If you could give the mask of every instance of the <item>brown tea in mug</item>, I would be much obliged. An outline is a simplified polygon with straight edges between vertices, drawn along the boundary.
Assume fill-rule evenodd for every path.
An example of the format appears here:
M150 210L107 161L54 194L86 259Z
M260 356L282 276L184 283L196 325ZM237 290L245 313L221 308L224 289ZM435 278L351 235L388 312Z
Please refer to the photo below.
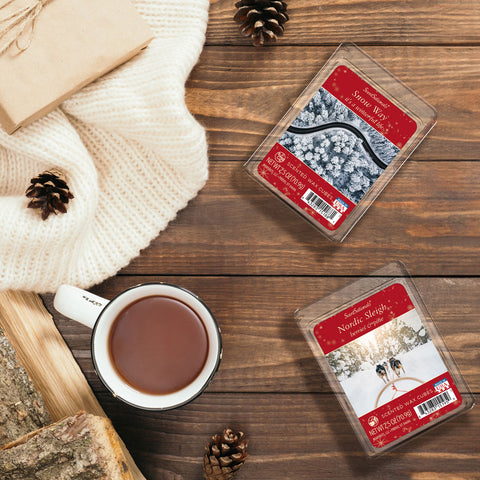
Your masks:
M113 322L109 333L108 348L111 361L120 376L135 389L148 394L169 394L182 389L195 380L203 369L208 355L209 343L206 329L199 315L189 306L177 299L164 296L148 296L137 300L125 307Z

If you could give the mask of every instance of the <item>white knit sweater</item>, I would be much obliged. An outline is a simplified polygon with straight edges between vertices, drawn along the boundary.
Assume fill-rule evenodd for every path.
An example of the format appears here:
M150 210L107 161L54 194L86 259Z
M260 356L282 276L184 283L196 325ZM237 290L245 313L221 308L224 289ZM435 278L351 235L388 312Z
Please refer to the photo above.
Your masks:
M52 113L9 137L0 127L0 289L19 289L40 292L55 291L62 282L86 288L102 281L122 268L157 236L206 182L208 173L206 133L187 110L184 97L184 84L202 49L208 16L209 0L134 0L134 4L150 25L156 37L145 51L126 64L88 86L70 98ZM54 166L65 172L70 188L74 195L67 214L51 216L44 222L33 209L27 209L27 199L24 194L31 178Z

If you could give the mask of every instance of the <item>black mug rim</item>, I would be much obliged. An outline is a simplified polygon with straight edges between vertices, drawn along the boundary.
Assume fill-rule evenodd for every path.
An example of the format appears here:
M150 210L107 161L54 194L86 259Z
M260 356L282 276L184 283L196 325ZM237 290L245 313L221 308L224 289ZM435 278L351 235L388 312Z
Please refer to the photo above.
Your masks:
M223 347L221 334L221 330L215 317L210 309L202 299L189 290L183 287L166 282L147 282L129 287L113 297L102 309L94 324L90 341L90 348L92 360L96 374L107 390L111 393L113 397L120 400L124 403L135 408L148 411L166 411L175 409L183 406L193 401L203 393L212 381L219 368L223 354ZM210 375L205 382L200 390L186 400L171 406L165 407L146 407L136 404L125 399L121 396L117 394L104 378L100 371L95 357L94 346L94 340L96 333L97 327L102 317L108 308L110 304L127 292L135 289L151 285L162 285L172 287L181 290L190 295L200 302L206 309L213 321L216 330L218 342L218 351L216 363Z

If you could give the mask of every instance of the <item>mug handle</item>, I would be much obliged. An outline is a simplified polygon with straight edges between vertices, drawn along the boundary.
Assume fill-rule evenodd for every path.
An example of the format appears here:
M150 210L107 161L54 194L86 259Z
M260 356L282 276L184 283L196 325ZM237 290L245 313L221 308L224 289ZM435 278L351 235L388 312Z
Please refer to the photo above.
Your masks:
M54 307L59 313L92 329L94 326L99 315L102 310L110 301L82 289L69 285L61 285L57 291L54 298Z

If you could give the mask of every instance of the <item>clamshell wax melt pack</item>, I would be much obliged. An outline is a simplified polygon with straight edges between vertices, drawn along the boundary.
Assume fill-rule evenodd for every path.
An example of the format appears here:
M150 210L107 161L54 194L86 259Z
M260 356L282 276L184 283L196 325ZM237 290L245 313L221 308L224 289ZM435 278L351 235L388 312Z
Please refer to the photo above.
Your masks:
M383 453L424 431L474 406L474 399L441 338L404 266L399 263L391 263L367 277L357 281L334 293L297 311L296 320L367 454L373 456Z
M435 110L366 54L353 44L342 44L336 51L245 165L247 172L305 218L330 240L342 241L352 228L437 121Z

